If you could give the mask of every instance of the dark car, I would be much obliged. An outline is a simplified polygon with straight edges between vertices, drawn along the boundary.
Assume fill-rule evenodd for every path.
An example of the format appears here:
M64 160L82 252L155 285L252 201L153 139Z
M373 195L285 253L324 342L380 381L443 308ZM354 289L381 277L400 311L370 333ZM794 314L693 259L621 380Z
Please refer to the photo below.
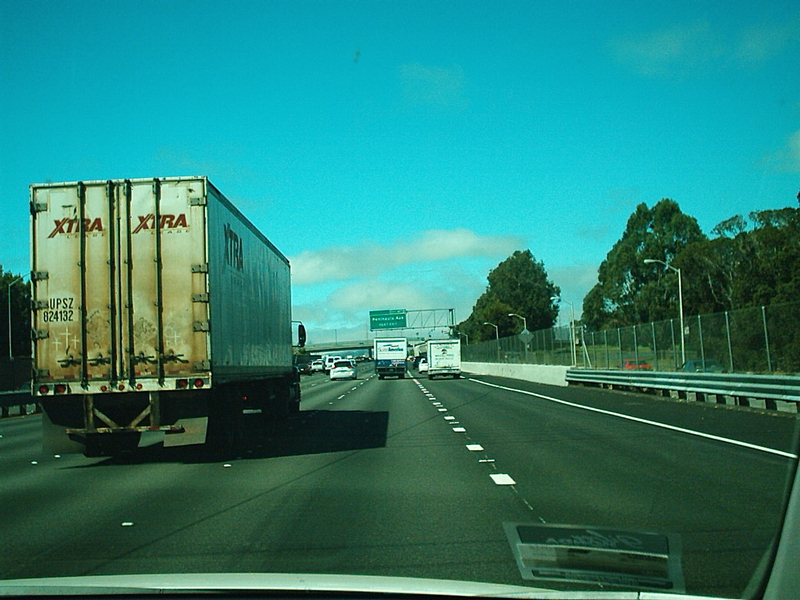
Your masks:
M725 372L725 369L717 359L689 359L681 367L680 371L691 372L718 372L720 373Z
M312 374L311 362L303 360L295 361L295 368L297 368L300 374L308 374L308 375Z

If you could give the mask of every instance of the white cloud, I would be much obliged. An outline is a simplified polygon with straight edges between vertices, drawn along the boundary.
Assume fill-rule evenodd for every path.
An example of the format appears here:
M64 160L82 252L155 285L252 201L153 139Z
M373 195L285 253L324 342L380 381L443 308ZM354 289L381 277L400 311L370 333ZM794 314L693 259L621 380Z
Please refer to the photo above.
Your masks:
M428 309L454 309L457 323L468 316L475 301L485 287L481 285L481 277L476 274L467 281L458 283L448 278L445 272L436 270L401 278L374 278L364 281L345 283L325 296L294 306L293 318L303 321L308 329L311 342L365 339L368 335L369 311L387 309L423 310ZM427 331L407 331L410 335L427 333ZM440 269L449 268L440 264ZM301 296L296 301L304 302ZM482 276L484 284L486 272Z
M431 298L428 290L420 281L400 283L395 281L371 280L351 284L341 287L330 295L328 301L330 307L341 312L347 312L360 313L365 311L395 308L418 307L430 307Z
M299 286L331 281L342 281L374 277L403 265L419 263L428 264L439 261L471 257L495 257L507 255L523 246L524 241L516 236L481 236L468 229L430 230L421 233L418 238L389 246L366 242L358 246L342 247L331 247L316 251L305 251L291 258L293 285Z
M415 63L401 65L399 75L406 101L412 105L424 105L438 107L455 107L460 108L466 105L467 101L464 94L465 88L465 77L460 66L447 67L431 66Z
M796 33L800 24L800 18L795 20L779 24L755 24L746 28L736 42L735 54L740 63L745 66L757 66L789 49L791 45L797 41Z
M598 272L598 265L593 263L586 263L571 266L555 268L549 271L550 279L559 286L563 300L573 303L576 319L581 318L583 300L586 295L597 282ZM560 311L561 319L570 318L570 308L569 304L564 303Z
M719 57L723 52L721 41L713 31L709 23L701 21L689 24L679 25L657 31L641 34L624 36L611 41L610 46L617 59L643 75L672 75L679 74L688 67L693 68Z
M785 22L751 24L737 32L724 34L717 27L706 21L695 21L645 33L627 35L611 40L609 46L616 59L642 75L653 76L679 76L702 68L758 67L773 57L790 50L797 42L796 33L800 20L796 18Z
M318 341L361 339L366 337L370 310L391 309L423 310L428 309L454 309L456 323L469 315L476 300L485 289L487 273L504 257L482 258L458 257L422 265L417 263L402 265L388 272L360 280L301 286L293 290L293 318L303 321L309 330L309 340Z
M800 173L800 129L790 135L783 148L772 154L765 157L762 162L768 169L780 172L791 173Z

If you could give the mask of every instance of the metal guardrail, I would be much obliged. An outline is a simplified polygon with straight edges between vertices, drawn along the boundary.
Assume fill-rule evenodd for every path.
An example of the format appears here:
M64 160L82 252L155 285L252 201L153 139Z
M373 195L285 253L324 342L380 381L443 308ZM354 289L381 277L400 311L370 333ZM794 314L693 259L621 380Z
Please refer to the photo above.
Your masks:
M642 390L676 391L680 393L698 393L698 400L704 400L705 395L716 396L718 402L723 397L734 397L739 405L749 405L749 399L758 399L767 401L767 408L774 408L774 401L800 403L800 377L788 375L765 375L734 373L709 373L646 371L598 370L572 368L567 371L566 379L568 383L590 384L615 387L624 387Z

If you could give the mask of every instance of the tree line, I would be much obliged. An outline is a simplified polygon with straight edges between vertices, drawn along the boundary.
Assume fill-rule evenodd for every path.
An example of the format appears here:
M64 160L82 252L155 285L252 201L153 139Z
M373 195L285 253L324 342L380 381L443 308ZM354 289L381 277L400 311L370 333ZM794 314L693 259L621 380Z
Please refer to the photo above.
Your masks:
M596 330L674 318L679 312L678 269L681 277L684 314L699 315L800 300L800 209L788 208L750 212L749 216L736 215L718 224L708 236L703 233L694 218L683 213L672 199L663 199L651 208L641 203L629 218L623 235L607 255L598 270L598 282L585 297L583 304L583 322L589 329Z
M29 357L31 353L31 329L30 312L31 298L29 282L19 280L22 275L4 271L0 267L0 305L3 317L0 321L0 348L2 348L2 358L15 357ZM9 323L11 327L11 353L9 353Z
M755 211L746 216L736 215L718 224L707 236L694 218L682 212L677 202L665 197L651 208L644 203L639 204L630 216L620 239L615 243L598 269L598 281L583 300L582 324L594 331L674 318L679 314L679 272L681 278L684 315L699 315L800 300L800 209L790 208ZM549 278L543 263L526 250L515 252L489 273L487 289L478 299L469 317L456 326L456 332L469 336L470 343L512 335L521 332L523 321L509 314L524 316L530 331L552 327L558 315L560 290Z

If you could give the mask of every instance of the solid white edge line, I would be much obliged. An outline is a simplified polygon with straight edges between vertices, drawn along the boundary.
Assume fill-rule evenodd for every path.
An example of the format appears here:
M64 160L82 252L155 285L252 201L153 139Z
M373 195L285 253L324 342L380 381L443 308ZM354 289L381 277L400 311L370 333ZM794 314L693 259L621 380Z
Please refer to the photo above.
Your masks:
M791 453L736 440L658 422L593 407L586 406L560 399L528 391L490 383L471 378L468 380L487 386L532 396L580 409L603 414L683 433L768 453L791 459L797 459L798 455Z

